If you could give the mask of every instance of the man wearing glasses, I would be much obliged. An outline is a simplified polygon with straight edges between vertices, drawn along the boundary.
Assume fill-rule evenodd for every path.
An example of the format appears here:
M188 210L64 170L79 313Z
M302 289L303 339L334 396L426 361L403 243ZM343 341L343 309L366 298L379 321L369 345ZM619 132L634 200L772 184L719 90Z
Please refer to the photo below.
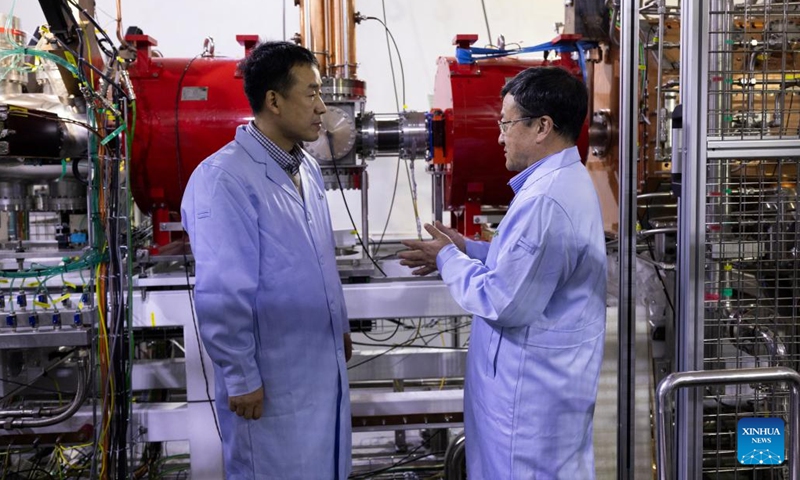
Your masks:
M588 111L586 86L565 70L547 67L526 69L503 87L499 143L504 147L506 169L519 173L508 183L516 194L491 243L469 240L439 223L425 226L433 241L404 241L411 250L400 253L402 264L415 268L414 275L425 275L438 269L457 304L474 315L468 355L464 397L467 469L470 479L595 479L592 437L592 423L604 342L606 307L606 252L600 206L593 185L575 145Z

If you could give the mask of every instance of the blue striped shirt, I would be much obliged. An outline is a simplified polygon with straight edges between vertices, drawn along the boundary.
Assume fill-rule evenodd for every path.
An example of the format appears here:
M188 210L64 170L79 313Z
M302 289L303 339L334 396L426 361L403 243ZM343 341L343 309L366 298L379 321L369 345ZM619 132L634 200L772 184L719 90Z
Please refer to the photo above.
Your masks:
M577 154L577 146L573 146L559 152L551 155L542 159L526 168L526 169L514 176L508 183L516 195L534 171L546 162L551 161L555 158L558 158L557 162L560 162L565 155L570 155Z
M291 151L287 152L279 147L262 133L256 126L254 122L250 121L246 126L246 130L267 150L270 155L289 176L293 177L299 173L299 168L304 158L304 154L299 145L294 145Z
M531 165L524 170L513 177L507 184L513 189L515 196L525 183L525 182L530 176L540 165L546 161L546 158Z

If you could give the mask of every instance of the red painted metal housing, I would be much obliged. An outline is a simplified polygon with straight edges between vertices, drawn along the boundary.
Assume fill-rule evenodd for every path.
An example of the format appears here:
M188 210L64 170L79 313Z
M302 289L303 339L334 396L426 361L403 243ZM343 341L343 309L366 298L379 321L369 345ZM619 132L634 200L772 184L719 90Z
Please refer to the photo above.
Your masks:
M238 59L199 56L187 59L152 57L151 50L158 42L146 35L128 35L125 40L137 47L137 58L128 71L136 93L137 119L132 152L131 179L133 194L139 208L148 214L160 209L178 213L183 190L192 172L201 161L233 139L236 127L247 122L253 115L243 91L242 80L237 73ZM256 44L258 36L236 36L247 52Z
M137 121L132 151L131 180L134 197L140 209L159 218L159 223L176 218L184 188L192 172L202 160L232 140L235 128L253 117L243 91L242 80L237 73L238 59L197 56L183 59L152 57L152 49L158 42L146 35L129 35L125 39L137 48L137 58L128 70L137 96ZM444 145L434 161L445 164L445 206L452 211L461 211L462 232L473 236L480 227L473 224L472 215L481 213L481 205L508 205L513 194L507 184L512 174L505 169L503 152L498 143L497 121L501 107L500 90L505 83L523 69L534 66L559 65L580 76L580 66L567 55L550 61L507 58L478 61L473 64L459 64L452 58L440 58L435 82L434 107L441 110L445 121ZM237 36L246 53L258 42L257 36ZM159 245L168 242L171 237L154 223ZM585 158L588 133L584 132L579 145Z
M481 60L471 64L460 64L452 57L439 57L434 90L434 109L441 110L445 120L443 153L433 163L443 163L445 172L445 208L453 212L459 212L452 219L462 233L471 237L480 234L480 226L472 221L473 216L480 214L482 205L501 206L509 205L513 193L507 183L514 174L506 170L503 150L498 141L499 133L497 125L502 105L500 91L507 81L526 68L541 66L561 66L582 79L581 67L567 53L550 61L535 59L522 59L511 57ZM588 121L578 142L581 155L585 160L588 144ZM458 36L454 43L472 40L467 36Z

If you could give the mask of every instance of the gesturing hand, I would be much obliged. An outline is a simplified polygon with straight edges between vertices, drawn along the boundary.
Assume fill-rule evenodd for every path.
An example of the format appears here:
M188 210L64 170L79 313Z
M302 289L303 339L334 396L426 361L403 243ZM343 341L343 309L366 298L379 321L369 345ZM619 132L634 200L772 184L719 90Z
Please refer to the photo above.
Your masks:
M436 258L440 250L449 244L454 243L460 250L464 251L465 244L463 237L454 230L443 226L440 222L436 222L436 226L425 224L425 230L434 238L428 241L410 240L404 240L402 243L410 249L399 253L398 255L401 259L400 264L415 269L411 274L420 276L429 274L437 270L436 262Z

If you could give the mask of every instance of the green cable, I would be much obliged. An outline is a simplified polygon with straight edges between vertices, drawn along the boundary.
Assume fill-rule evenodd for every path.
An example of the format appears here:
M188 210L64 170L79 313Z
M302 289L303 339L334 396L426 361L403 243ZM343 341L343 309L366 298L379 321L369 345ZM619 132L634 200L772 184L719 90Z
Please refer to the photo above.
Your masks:
M68 70L71 73L77 77L79 73L78 69L72 64L62 58L47 52L39 50L26 48L17 48L9 50L0 51L0 59L11 56L20 55L24 56L29 55L40 57L54 62Z
M61 181L65 176L67 171L67 159L62 159L61 162L62 167L62 171L60 176L57 181Z

